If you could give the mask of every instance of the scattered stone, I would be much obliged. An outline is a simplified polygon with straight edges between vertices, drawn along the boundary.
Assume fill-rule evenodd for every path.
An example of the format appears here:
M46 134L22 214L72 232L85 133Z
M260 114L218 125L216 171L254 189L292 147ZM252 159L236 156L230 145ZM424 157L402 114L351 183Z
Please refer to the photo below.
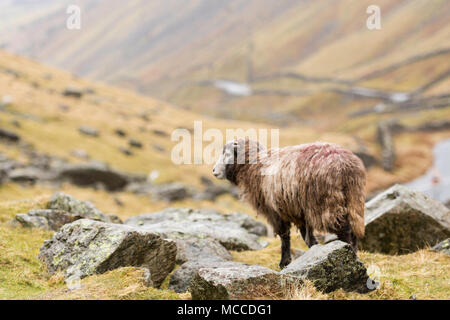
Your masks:
M126 266L144 267L150 270L151 283L158 288L175 266L176 246L174 242L165 240L157 235L138 228L117 224L104 223L86 219L82 219L65 225L49 240L45 241L40 250L39 259L45 263L50 274L60 271L65 272L65 277L69 280L82 278L90 275L103 273L107 271Z
M154 134L159 136L166 137L169 135L165 132L164 131L155 129L155 130L152 131Z
M73 87L68 87L64 90L63 95L68 97L81 98L83 98L82 97L84 93L83 89L78 87L72 86Z
M14 219L9 223L15 226L20 226L28 228L40 228L40 229L56 231L60 228L65 224L73 222L81 218L80 216L69 213L64 211L47 209L40 209L36 210L32 210L26 213L17 214Z
M215 201L215 199L221 195L229 193L229 189L226 188L219 185L211 185L207 187L206 187L204 191L195 195L193 199L200 200L204 200Z
M224 215L214 210L200 209L201 210L169 208L155 213L145 214L130 218L124 222L125 224L138 227L142 227L153 232L157 233L166 238L175 239L180 233L200 238L212 238L216 240L227 249L240 251L245 250L258 250L263 248L265 244L259 239L257 235L249 232L252 228L260 223L251 223L246 219L234 217L233 215ZM243 228L248 226L249 230Z
M159 145L155 144L152 145L152 146L154 150L161 152L165 152L165 148Z
M435 245L432 249L432 250L437 252L441 252L445 254L450 255L450 238L447 238L447 239Z
M150 121L150 119L149 115L147 111L144 110L140 112L138 116L145 121L148 122Z
M273 297L279 295L283 292L283 281L278 273L270 269L260 266L234 262L229 262L223 266L201 268L195 275L190 284L189 290L193 300L220 300L251 299Z
M368 277L366 269L363 264L358 258L350 245L341 241L335 241L324 245L315 245L281 271L280 274L300 279L306 279L312 282L317 289L322 291L328 293L341 288L347 291L368 292L367 283Z
M208 177L202 176L200 178L201 183L205 186L210 186L214 185L214 182L210 179Z
M366 204L365 221L365 236L362 241L361 245L364 250L389 254L403 254L413 252L429 245L432 246L450 236L450 210L440 203L428 196L422 193L413 191L402 185L396 185L378 195Z
M17 128L21 128L22 127L20 122L16 119L13 119L11 122L11 124Z
M70 110L70 107L66 105L59 105L59 109L62 111L66 112Z
M371 154L366 151L356 151L355 154L357 156L361 159L366 169L367 169L378 164L378 160Z
M126 190L128 192L135 193L133 194L146 195L151 194L152 190L153 190L153 186L151 183L147 182L142 183L134 182L136 183L131 183L127 185Z
M115 132L115 134L121 137L126 137L127 135L125 131L121 129L116 129Z
M87 151L80 149L76 149L71 152L71 155L77 158L85 160L89 160L89 153L88 155Z
M85 135L93 137L98 137L99 135L99 131L97 129L90 127L86 126L82 126L80 127L79 128L79 132Z
M6 129L0 128L0 139L2 139L11 142L19 142L21 139L19 135L11 131Z
M123 190L129 181L126 175L112 169L108 166L104 164L95 162L90 162L83 164L65 164L60 167L58 176L60 180L67 180L76 185L97 187L99 184L111 191Z
M114 197L114 201L116 204L117 205L121 207L125 206L124 205L123 201L121 201L121 199L117 197Z
M182 184L178 183L165 184L167 185L155 186L153 187L151 192L153 200L171 202L183 200L189 197L188 189Z
M132 139L129 140L129 145L132 147L141 149L143 147L142 143L136 140Z
M122 147L119 147L119 151L127 156L131 156L135 154L130 150L126 148Z
M6 108L12 105L14 101L13 97L8 95L4 95L6 96L3 96L1 101L0 104L0 108Z

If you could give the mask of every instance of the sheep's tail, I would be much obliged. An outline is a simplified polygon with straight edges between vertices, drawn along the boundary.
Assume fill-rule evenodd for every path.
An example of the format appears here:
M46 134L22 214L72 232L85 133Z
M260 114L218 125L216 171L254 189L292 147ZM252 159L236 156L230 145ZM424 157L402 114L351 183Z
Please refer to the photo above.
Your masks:
M365 189L366 177L364 167L359 174L351 177L349 181L347 181L346 195L348 215L349 224L354 235L359 239L364 238L365 226L364 218L365 202Z

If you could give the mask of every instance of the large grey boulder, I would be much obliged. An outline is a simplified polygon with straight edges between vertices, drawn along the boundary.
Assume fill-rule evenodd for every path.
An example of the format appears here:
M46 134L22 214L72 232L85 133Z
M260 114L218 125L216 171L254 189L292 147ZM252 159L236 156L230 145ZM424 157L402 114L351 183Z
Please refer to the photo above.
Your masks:
M53 179L55 175L50 172L34 167L27 167L23 168L17 168L12 170L8 172L8 177L10 181L17 182L31 182L33 183L39 180L40 181L49 180Z
M186 199L190 196L187 188L183 184L179 183L172 183L165 185L157 186L153 186L151 191L151 195L154 200L170 202L178 201Z
M53 274L58 271L64 271L66 279L71 280L80 279L87 276L101 273L118 268L128 266L144 267L148 269L154 286L158 288L174 267L176 255L176 244L172 241L165 240L153 233L140 229L118 224L110 224L86 219L82 219L65 225L49 240L45 241L40 250L39 258L47 265L49 273Z
M201 209L203 210L169 208L155 213L141 215L128 219L124 223L128 225L144 227L147 230L160 234L166 238L171 238L180 233L197 237L206 237L214 239L221 243L226 249L239 251L244 250L257 250L263 248L265 244L260 240L256 234L251 233L242 226L249 226L249 224L241 223L239 219L231 215L225 215L213 210ZM253 227L257 225L250 224Z
M223 245L222 245L217 241L211 238L197 237L180 233L178 234L172 233L170 239L175 241L177 245L177 256L176 261L178 264L182 264L188 261L199 261L207 259L216 258L223 260L232 260L232 256Z
M65 164L57 168L58 173L58 178L61 180L67 180L75 185L84 186L95 186L101 185L111 191L122 190L128 184L129 180L127 176L117 171L102 163L92 162L84 164Z
M378 195L366 204L365 219L365 236L361 243L362 249L373 252L380 252L390 254L402 254L412 252L430 245L432 246L450 236L450 210L440 203L422 193L413 191L401 185L396 185Z
M223 268L235 266L235 262L227 261L220 258L220 257L213 256L208 259L192 260L182 264L179 268L174 271L170 277L169 289L173 290L178 293L187 292L191 283L198 271L202 268L212 268L223 267Z
M40 229L56 231L64 225L75 221L82 218L81 216L64 211L59 210L45 209L39 209L37 210L32 210L27 213L23 213L17 214L10 224L14 226L20 226L28 228L40 228Z
M367 284L368 277L366 268L356 255L349 244L337 240L324 245L315 245L281 271L282 275L288 276L302 280L308 280L312 282L316 288L326 293L342 288L347 291L355 291L364 292L368 291Z
M249 299L273 297L282 294L284 287L284 283L282 278L279 273L265 267L235 262L229 262L211 267L200 268L191 281L189 289L193 300L222 300Z
M60 192L56 192L58 193L53 194L50 200L47 204L47 208L55 210L63 211L79 216L83 218L101 221L106 222L111 222L110 218L107 217L90 202L86 201L76 200L73 196Z

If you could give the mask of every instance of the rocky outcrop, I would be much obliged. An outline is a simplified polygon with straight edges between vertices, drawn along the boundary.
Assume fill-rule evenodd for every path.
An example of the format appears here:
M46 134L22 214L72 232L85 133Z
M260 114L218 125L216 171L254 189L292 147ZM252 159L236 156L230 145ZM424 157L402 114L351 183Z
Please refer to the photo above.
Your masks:
M126 220L125 224L133 226L138 226L159 234L166 238L176 237L180 233L196 237L208 237L216 240L229 250L257 250L263 248L264 244L259 240L257 235L248 231L258 229L260 223L256 221L251 224L252 218L248 216L245 218L237 218L237 215L243 214L229 215L223 215L217 211L204 209L202 210L169 208L155 213L139 215ZM237 221L243 221L242 223Z
M91 203L87 201L81 201L76 199L69 195L62 193L55 193L47 204L47 209L42 209L32 210L27 213L23 213L17 214L10 224L14 226L19 226L31 228L38 228L56 231L66 224L84 218L98 221L121 224L122 222L119 217L113 214L104 214Z
M0 138L9 142L19 142L21 138L20 137L19 135L9 130L3 129L4 128L0 128Z
M205 259L197 261L194 260L186 262L173 272L171 276L170 275L169 289L173 290L178 293L187 292L193 279L200 269L205 268L216 268L220 267L224 268L236 266L236 262L228 261L213 256L208 259Z
M106 223L86 219L82 219L65 225L49 240L45 241L40 250L39 259L45 263L50 274L60 271L64 271L66 279L71 280L79 279L91 275L101 273L114 269L127 266L143 267L149 269L152 282L155 287L159 287L166 277L174 269L176 253L176 244L172 241L165 240L153 233L144 230L123 225Z
M39 209L37 210L32 210L27 213L23 213L17 214L10 224L14 226L20 226L28 228L38 228L46 230L50 230L55 231L59 229L64 225L75 221L82 218L81 216L64 211L59 210L43 209Z
M49 209L62 211L77 215L78 217L89 219L106 222L110 222L109 218L107 217L90 202L78 200L70 195L60 192L53 194L50 200L47 204L47 208Z
M170 239L175 241L177 245L177 263L182 264L189 261L199 261L213 259L228 260L232 260L232 256L223 245L222 245L217 241L211 238L197 237L180 233L178 234L172 233Z
M441 252L445 254L450 255L450 238L447 238L447 239L435 245L432 249L432 250L437 252Z
M363 264L358 258L350 245L341 241L334 241L324 245L315 245L281 271L281 274L301 280L308 280L312 282L316 288L326 293L342 288L347 291L368 292L367 284L368 278L367 271Z
M170 202L179 201L189 197L189 193L187 188L183 184L179 183L172 183L166 185L156 186L152 188L151 193L152 197L154 200Z
M283 291L283 280L278 273L270 269L260 266L234 262L227 262L226 264L202 268L198 270L190 284L189 290L193 300L225 300L267 298L281 295Z
M422 193L413 191L401 185L396 185L378 195L366 204L365 219L365 236L362 241L361 245L364 250L375 252L380 252L390 254L402 254L412 252L430 245L432 246L450 236L450 210L440 203Z
M84 164L65 164L58 168L58 179L64 181L69 181L75 185L84 186L91 186L96 187L100 185L111 191L115 191L123 189L128 184L129 180L127 176L117 171L102 163L92 162Z

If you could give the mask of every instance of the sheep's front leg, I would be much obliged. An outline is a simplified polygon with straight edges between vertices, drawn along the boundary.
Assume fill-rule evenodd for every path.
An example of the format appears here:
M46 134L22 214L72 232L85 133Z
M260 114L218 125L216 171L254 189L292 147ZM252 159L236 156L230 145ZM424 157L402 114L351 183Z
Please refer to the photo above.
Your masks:
M279 265L281 269L282 269L288 265L291 261L291 250L290 235L290 231L291 223L282 221L280 221L280 223L275 227L274 228L276 233L280 236L281 242L281 260Z

